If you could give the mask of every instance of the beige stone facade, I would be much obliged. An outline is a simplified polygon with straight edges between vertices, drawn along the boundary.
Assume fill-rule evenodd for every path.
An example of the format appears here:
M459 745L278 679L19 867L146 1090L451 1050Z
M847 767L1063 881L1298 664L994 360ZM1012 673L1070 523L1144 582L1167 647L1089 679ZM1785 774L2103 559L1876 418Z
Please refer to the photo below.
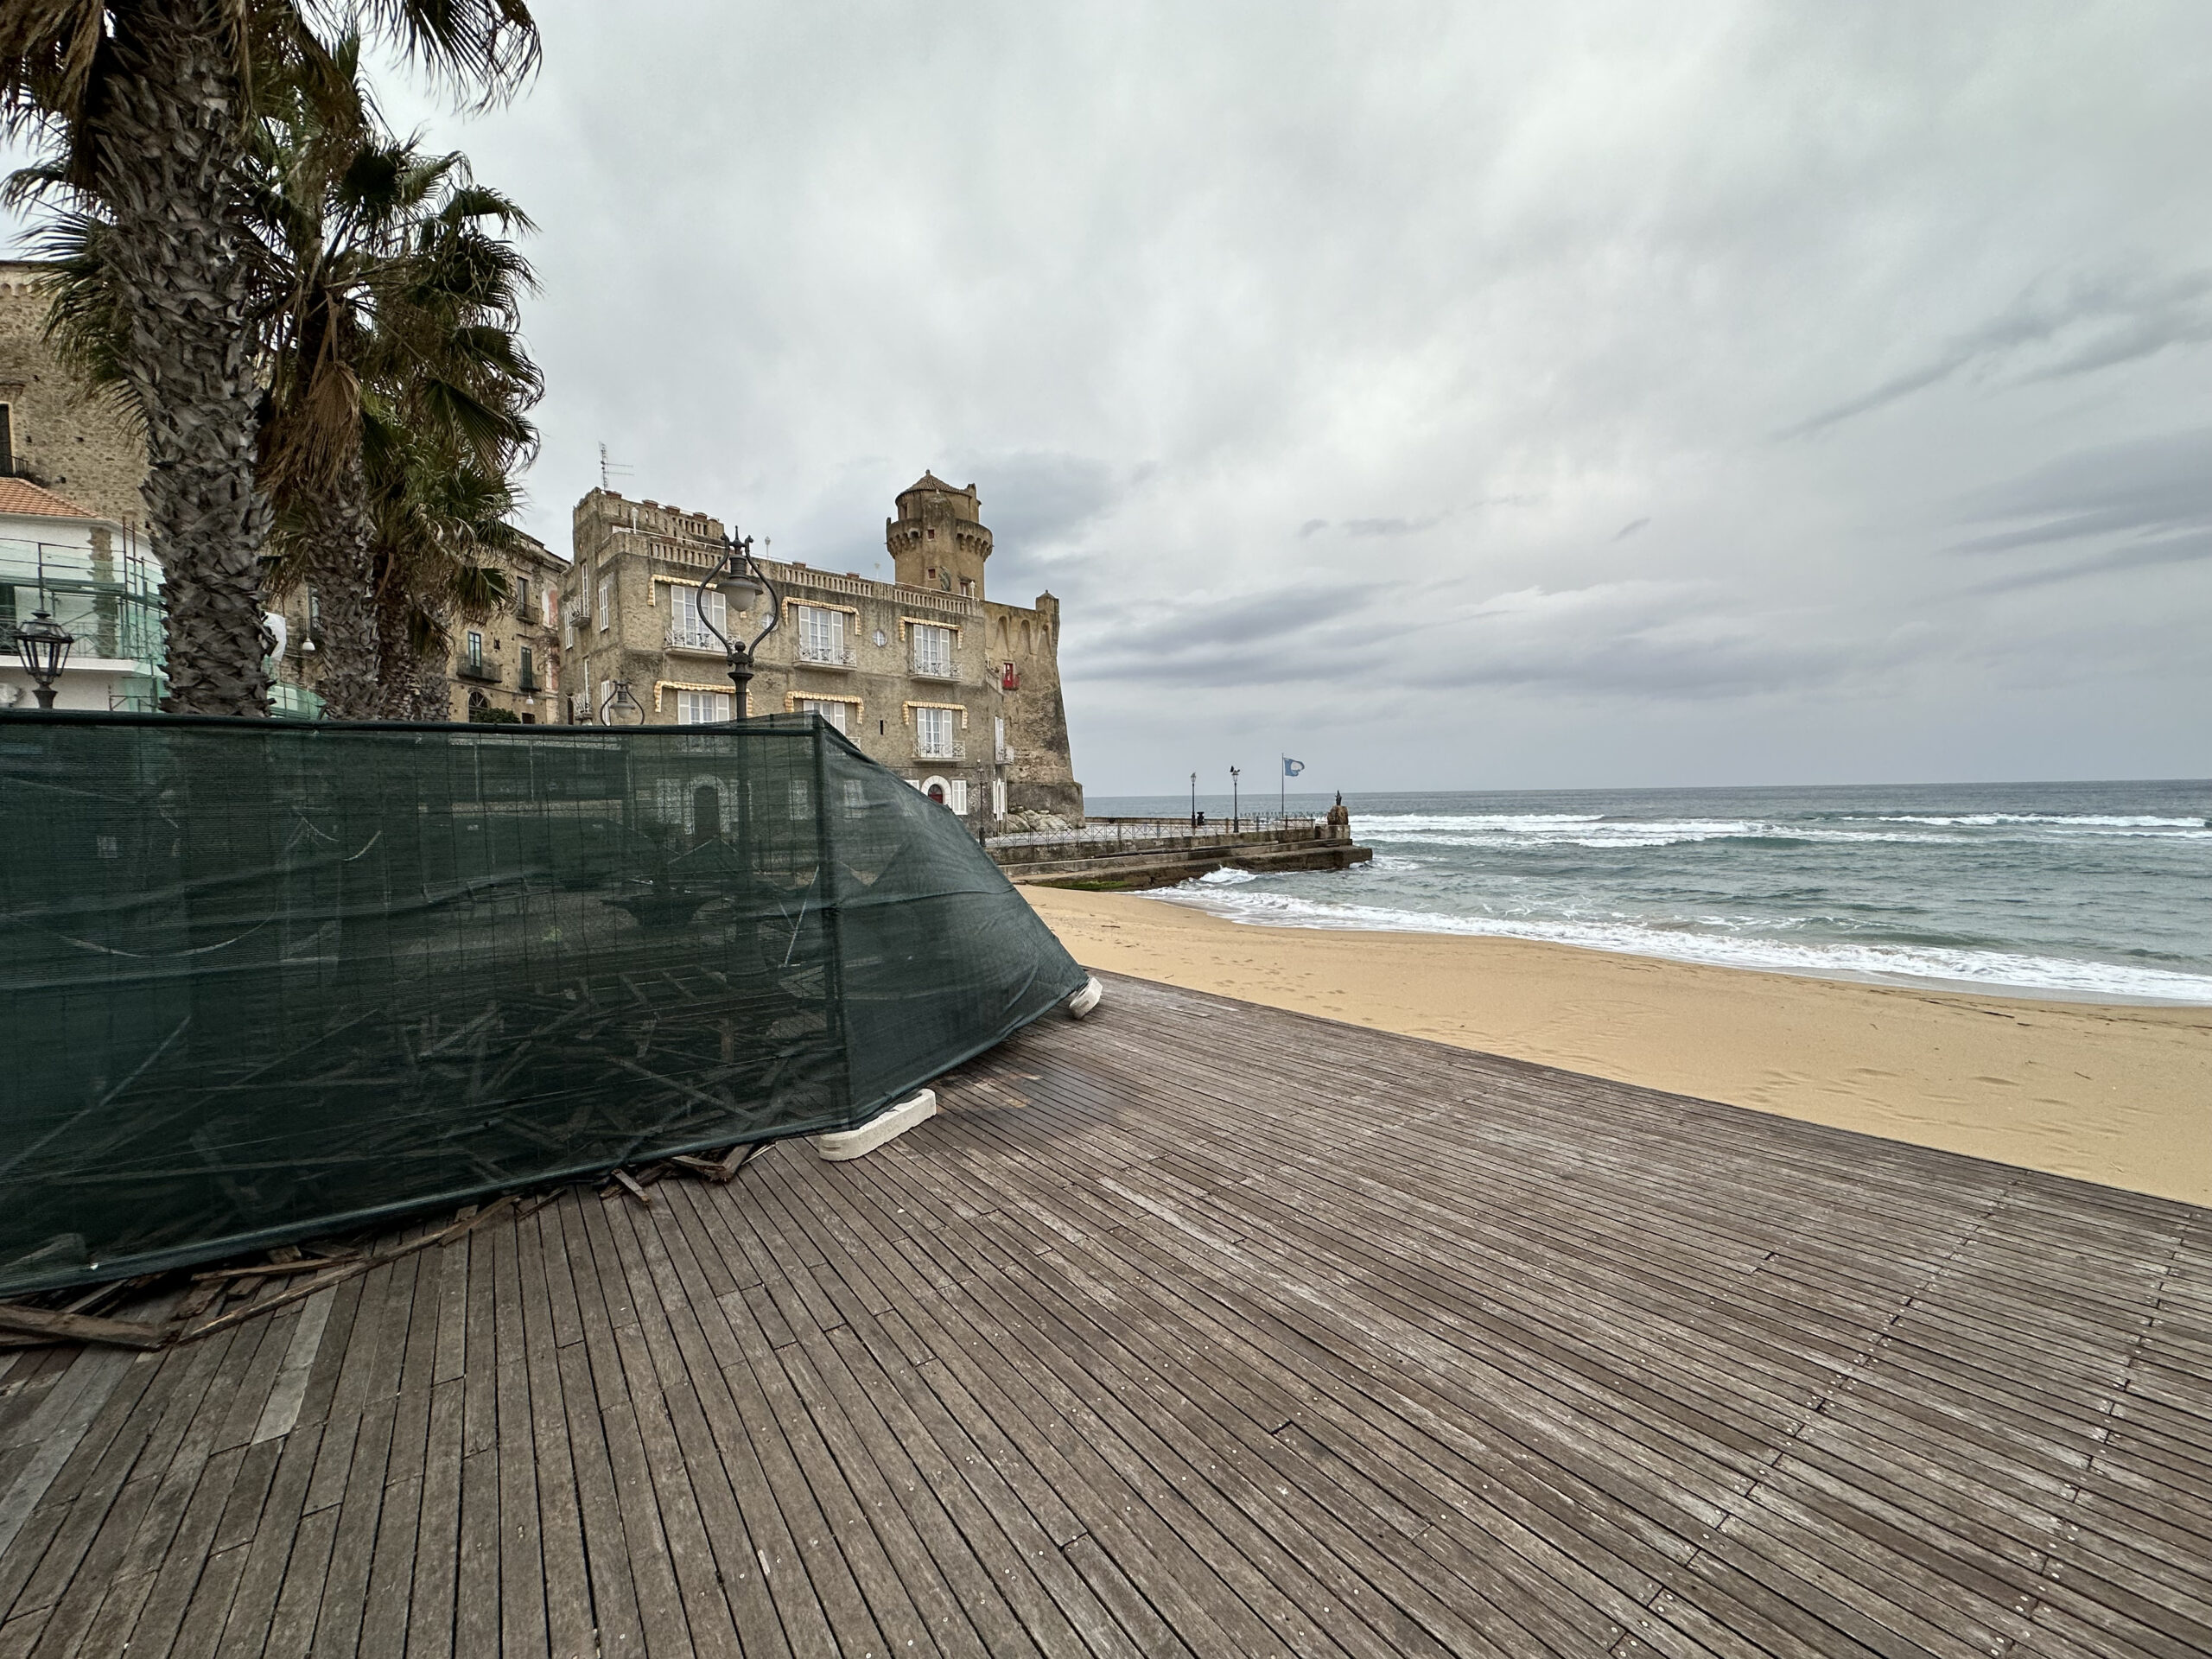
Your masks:
M108 406L88 397L42 338L48 305L39 280L50 267L39 263L0 261L0 474L22 477L60 493L92 514L143 536L146 515L140 490L147 471L144 439Z
M489 617L457 621L452 631L451 719L465 721L491 709L505 709L524 724L560 723L566 715L560 691L562 587L568 564L533 538L524 536L515 550L496 555L486 561L507 576L510 599Z
M707 515L595 489L579 501L573 518L574 552L562 595L562 686L570 719L599 721L624 687L647 723L684 723L783 711L814 711L837 726L865 752L979 825L1033 807L1080 817L1083 794L1072 774L1058 664L1059 605L1048 593L1031 608L995 603L984 597L984 565L991 549L973 485L958 491L928 475L900 496L886 537L899 580L887 583L813 569L802 562L761 561L782 597L778 626L760 649L748 712L734 709L722 648L701 619L702 582L722 558L724 525ZM757 632L765 613L730 613L709 614L728 633Z
M524 724L559 723L565 706L559 696L560 588L567 563L532 537L522 536L518 549L489 556L483 562L506 577L510 598L486 615L458 618L449 626L448 719L463 722L492 709L504 710ZM278 669L281 682L315 690L318 686L317 657L323 642L318 607L310 585L302 582L270 597L270 603L285 619L285 642Z

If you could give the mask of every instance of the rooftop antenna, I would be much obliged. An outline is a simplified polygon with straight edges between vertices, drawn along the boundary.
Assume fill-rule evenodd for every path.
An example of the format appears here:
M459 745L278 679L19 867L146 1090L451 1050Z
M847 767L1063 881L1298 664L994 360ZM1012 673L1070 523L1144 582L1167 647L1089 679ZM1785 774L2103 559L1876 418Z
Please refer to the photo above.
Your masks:
M616 478L627 478L634 470L630 465L613 461L610 457L607 445L603 442L599 444L600 468L602 491L611 491L611 481Z

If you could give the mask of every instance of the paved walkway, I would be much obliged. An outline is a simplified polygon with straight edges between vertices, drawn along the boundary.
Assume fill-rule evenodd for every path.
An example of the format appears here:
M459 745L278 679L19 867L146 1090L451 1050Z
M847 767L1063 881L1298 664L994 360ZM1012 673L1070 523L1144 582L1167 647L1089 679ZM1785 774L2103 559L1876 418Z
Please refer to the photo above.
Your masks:
M1178 991L1118 981L1092 1021L1048 1020L947 1081L948 1115L868 1160L833 1166L778 1147L727 1189L664 1181L651 1208L577 1191L191 1347L156 1355L52 1347L0 1357L0 1655L1050 1654L2057 1656L2171 1659L2212 1651L2212 1212Z

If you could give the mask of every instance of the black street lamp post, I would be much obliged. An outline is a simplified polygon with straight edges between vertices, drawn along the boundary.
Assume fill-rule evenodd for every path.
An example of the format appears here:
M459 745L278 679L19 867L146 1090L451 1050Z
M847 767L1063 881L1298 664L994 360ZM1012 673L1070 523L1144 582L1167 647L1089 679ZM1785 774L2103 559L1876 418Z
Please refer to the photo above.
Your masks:
M734 696L734 718L741 721L749 717L748 688L754 671L754 652L779 624L782 599L752 553L752 538L732 534L724 537L725 556L702 583L702 596L710 590L723 595L726 623L730 611L748 613L756 600L766 599L766 618L758 630L743 640L715 623L711 608L702 603L697 609L702 626L723 646ZM757 906L750 779L741 768L735 791L735 850L740 871L747 887L743 903ZM743 926L739 950L747 972L761 971L758 918ZM826 825L827 802L817 803Z
M60 677L76 639L45 610L38 610L30 622L18 624L16 629L16 645L21 660L35 683L35 697L40 709L51 709L55 706L54 682Z
M635 696L626 678L611 681L610 690L601 709L601 722L607 727L636 727L645 723L645 710Z
M708 607L700 607L701 625L723 646L728 660L728 671L735 695L734 717L741 719L748 715L747 689L754 671L754 652L779 623L781 603L779 595L752 553L752 537L725 537L726 555L703 583L701 590L721 593L728 607L747 613L755 600L765 595L768 602L764 623L749 639L741 640L717 626Z
M1233 765L1230 769L1232 783L1232 834L1236 833L1240 828L1241 807L1239 791L1240 769Z
M1191 779L1192 798L1190 823L1192 828L1194 831L1198 826L1198 810L1196 804L1196 793L1198 774L1194 771L1190 776Z

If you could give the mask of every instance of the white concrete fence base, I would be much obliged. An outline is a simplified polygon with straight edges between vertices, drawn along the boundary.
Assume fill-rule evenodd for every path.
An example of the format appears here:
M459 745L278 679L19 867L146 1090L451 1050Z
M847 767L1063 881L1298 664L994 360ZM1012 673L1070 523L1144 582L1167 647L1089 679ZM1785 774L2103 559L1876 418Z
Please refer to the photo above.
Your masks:
M1070 996L1065 1005L1070 1018L1079 1020L1089 1014L1098 1004L1103 995L1103 985L1095 976L1090 976L1084 987Z
M856 1128L813 1136L811 1142L823 1160L838 1161L857 1158L884 1145L938 1114L938 1098L933 1089L924 1089L913 1096L893 1105Z

